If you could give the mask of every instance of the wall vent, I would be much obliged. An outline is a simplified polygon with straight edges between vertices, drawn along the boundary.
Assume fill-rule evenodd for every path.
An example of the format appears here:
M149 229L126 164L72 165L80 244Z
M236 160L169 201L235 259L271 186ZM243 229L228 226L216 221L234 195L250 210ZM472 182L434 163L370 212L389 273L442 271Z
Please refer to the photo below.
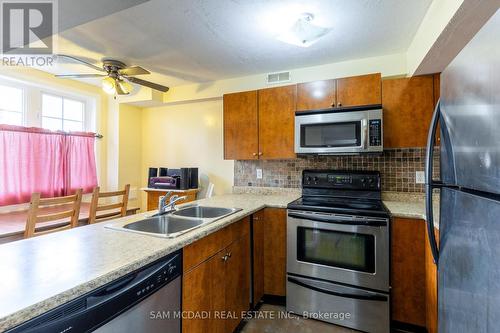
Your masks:
M290 76L290 72L281 72L277 73L271 73L267 74L267 76L266 80L267 84L275 84L285 82L287 82L291 80Z

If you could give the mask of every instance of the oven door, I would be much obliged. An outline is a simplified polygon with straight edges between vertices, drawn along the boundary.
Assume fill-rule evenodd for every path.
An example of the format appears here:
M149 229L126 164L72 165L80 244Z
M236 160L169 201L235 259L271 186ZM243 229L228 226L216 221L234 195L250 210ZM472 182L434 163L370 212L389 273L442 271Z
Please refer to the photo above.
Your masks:
M379 133L381 133L382 110L368 110L366 111L336 112L331 112L315 114L297 114L295 118L295 152L299 154L305 154L309 153L318 154L354 154L366 152L374 152L382 150L382 145ZM377 124L373 123L377 121L379 132L374 131L373 135L378 134L370 140L369 128L373 127Z
M287 222L287 269L288 273L384 291L389 291L389 230L388 219L381 218L359 217L343 215L289 210Z

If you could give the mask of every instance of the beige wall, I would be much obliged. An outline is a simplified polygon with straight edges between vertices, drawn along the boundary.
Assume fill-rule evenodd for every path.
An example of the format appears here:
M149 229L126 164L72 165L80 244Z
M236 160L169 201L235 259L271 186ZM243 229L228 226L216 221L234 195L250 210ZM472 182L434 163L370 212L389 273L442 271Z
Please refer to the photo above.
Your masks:
M199 167L201 176L208 176L211 182L215 183L215 194L220 194L230 192L233 184L234 162L223 160L223 126L222 99L194 103L189 103L153 108L142 109L142 179L145 186L148 167ZM143 200L143 207L147 201Z
M142 110L138 107L122 104L119 105L119 135L118 164L117 168L118 172L118 187L121 188L126 184L130 184L131 188L130 197L130 206L141 207L141 197L139 193L142 182L141 183L142 128Z

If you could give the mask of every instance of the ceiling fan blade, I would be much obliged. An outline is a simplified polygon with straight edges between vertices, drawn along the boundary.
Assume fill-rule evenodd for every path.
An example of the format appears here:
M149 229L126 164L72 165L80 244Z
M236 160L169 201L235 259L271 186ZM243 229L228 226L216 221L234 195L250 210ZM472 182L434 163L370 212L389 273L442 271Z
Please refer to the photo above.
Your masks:
M102 72L106 72L103 68L96 66L95 65L81 59L68 55L61 54L57 54L55 55L59 58L64 58L72 60L78 62L95 70Z
M150 74L150 72L143 68L139 66L131 66L123 68L117 71L121 75L128 76L133 75L137 75Z
M104 77L108 75L104 74L57 74L59 75L55 75L55 77L62 78L89 78L100 77Z
M127 77L125 78L131 82L157 90L159 91L166 92L169 90L169 87L147 81L133 77Z

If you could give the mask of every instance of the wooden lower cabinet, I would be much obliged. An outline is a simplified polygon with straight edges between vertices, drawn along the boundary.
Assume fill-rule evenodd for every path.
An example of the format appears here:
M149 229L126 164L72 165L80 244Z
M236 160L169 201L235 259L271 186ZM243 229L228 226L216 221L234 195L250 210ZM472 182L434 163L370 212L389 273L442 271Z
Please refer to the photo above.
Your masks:
M262 298L264 295L264 222L264 210L260 210L253 215L253 222L252 226L253 230L253 242L252 246L253 252L253 305L257 304Z
M217 311L222 311L224 308L225 297L224 278L223 274L224 270L224 263L218 254L183 275L183 288L182 307L186 317L191 314L208 314L210 318L191 318L182 320L182 329L184 333L207 332L222 333L226 332L224 321L216 319L213 314Z
M235 241L228 247L226 253L229 257L225 263L224 270L225 274L223 278L225 291L225 309L235 316L225 320L225 332L233 332L240 322L242 312L247 311L250 305L250 250L249 237L248 235Z
M267 208L257 212L253 216L253 274L254 278L253 285L253 303L256 304L261 300L264 295L279 296L286 296L286 209Z
M264 252L264 294L279 296L286 296L286 219L287 217L285 209L271 208L264 209L264 236L263 240Z
M182 301L182 308L185 316L182 321L182 329L184 333L202 333L209 332L232 333L241 320L241 312L249 309L250 303L250 248L249 217L233 224L196 242L185 247L184 252L184 266ZM207 314L209 318L192 318L186 317L192 313L203 315ZM201 259L200 254L205 257Z
M428 333L438 333L438 303L437 292L438 288L437 275L437 267L434 263L432 253L429 242L428 235L426 232L425 258L426 274L426 325ZM435 229L436 240L439 244L439 230Z
M426 233L425 221L417 219L394 218L392 222L391 239L391 309L393 321L427 328L428 332L437 332L437 274L436 267L433 263Z

